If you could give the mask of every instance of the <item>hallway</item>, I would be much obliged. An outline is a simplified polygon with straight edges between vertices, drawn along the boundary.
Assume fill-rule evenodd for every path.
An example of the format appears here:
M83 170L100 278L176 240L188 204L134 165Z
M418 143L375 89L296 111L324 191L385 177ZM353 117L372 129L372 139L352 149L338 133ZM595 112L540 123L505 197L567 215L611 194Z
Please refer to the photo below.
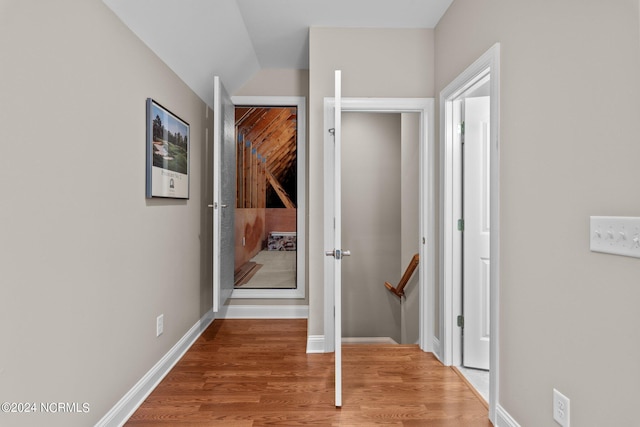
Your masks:
M375 425L412 426L490 426L486 409L452 369L441 365L431 354L424 353L414 346L352 344L343 346L343 408L335 409L333 399L333 354L309 354L305 353L306 333L306 320L215 320L130 419L126 426L188 425L227 426L300 425L353 426Z

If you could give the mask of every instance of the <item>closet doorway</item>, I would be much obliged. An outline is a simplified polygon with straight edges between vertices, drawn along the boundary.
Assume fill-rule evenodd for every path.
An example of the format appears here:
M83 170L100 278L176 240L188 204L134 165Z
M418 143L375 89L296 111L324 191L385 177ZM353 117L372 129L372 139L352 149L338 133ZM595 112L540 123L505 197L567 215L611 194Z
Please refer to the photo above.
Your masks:
M304 238L299 238L303 233L304 185L304 135L301 139L301 132L304 128L304 101L297 98L287 99L233 97L235 108L236 160L236 183L234 288L233 297L287 297L287 295L304 296Z

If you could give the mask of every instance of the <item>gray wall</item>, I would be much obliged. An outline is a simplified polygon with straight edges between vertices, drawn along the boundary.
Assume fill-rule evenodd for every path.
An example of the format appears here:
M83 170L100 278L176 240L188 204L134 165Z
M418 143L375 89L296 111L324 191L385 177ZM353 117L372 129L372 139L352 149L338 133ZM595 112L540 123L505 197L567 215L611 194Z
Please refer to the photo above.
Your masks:
M343 301L342 319L343 337L390 337L399 343L401 339L401 313L398 298L384 287L385 280L393 283L398 280L401 244L401 193L400 189L401 169L401 127L400 114L344 113L342 124L342 247L351 251L352 255L342 261Z
M88 426L99 420L212 306L206 242L208 238L204 179L205 128L212 122L212 112L99 0L69 0L61 1L3 1L0 5L0 123L2 147L0 230L0 336L0 400L20 402L89 402L91 411L86 414L0 414L0 425ZM145 200L145 98L153 97L191 125L191 198L187 201ZM156 339L155 320L163 312L165 333Z
M348 29L311 27L310 32L310 89L309 122L310 135L309 142L309 292L309 335L324 335L324 290L323 199L324 195L323 172L323 103L325 97L333 97L334 79L334 70L341 69L343 80L342 84L343 96L350 97L434 97L434 68L433 61L434 31L423 29Z
M419 252L420 243L419 222L419 132L420 128L419 113L403 113L401 117L401 184L401 254L398 267L399 275L392 284L396 284L399 279L405 271L414 254ZM404 289L406 297L402 301L402 334L401 343L406 344L414 344L419 342L419 268L423 268L425 260L421 260L420 264Z
M574 426L636 425L637 417L640 342L638 338L640 289L639 284L640 260L589 252L589 215L640 215L640 200L638 196L640 145L634 128L640 116L640 89L639 8L637 0L610 1L576 0L527 2L506 0L455 0L436 29L436 88L438 92L497 41L501 43L501 111L500 115L501 161L501 185L500 403L522 426L552 426L552 390L554 386L571 399L571 419Z

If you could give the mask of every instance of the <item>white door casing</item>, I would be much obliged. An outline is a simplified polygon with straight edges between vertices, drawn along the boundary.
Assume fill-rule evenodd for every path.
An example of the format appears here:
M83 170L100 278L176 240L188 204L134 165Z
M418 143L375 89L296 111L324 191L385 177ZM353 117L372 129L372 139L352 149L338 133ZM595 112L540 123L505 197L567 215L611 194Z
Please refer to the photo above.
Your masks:
M213 212L213 312L219 312L232 292L234 284L234 257L235 181L235 114L234 107L219 77L214 76L214 96L213 183Z
M441 207L440 298L440 328L441 350L438 356L445 365L460 365L459 351L455 347L459 340L460 329L456 324L456 317L459 312L458 307L461 269L456 263L456 254L460 253L456 223L461 214L455 201L459 199L461 184L456 181L456 173L459 169L456 151L454 117L454 104L461 95L481 79L489 75L490 113L490 230L490 355L489 418L495 425L499 394L499 325L500 267L500 153L500 44L496 43L441 91L439 96L440 112L440 130L441 176L440 201Z
M419 233L422 243L419 250L421 265L418 270L419 280L420 331L419 344L423 351L429 352L439 349L439 341L434 334L435 310L435 248L434 244L435 234L434 169L434 118L433 114L434 98L355 98L341 97L341 109L343 113L354 112L377 113L418 113L420 117L419 144L419 199ZM334 185L333 148L334 139L329 130L334 128L334 98L325 98L324 105L324 247L325 251L334 249L333 223ZM323 340L325 353L334 351L334 262L325 256L324 269L324 333Z
M464 323L463 346L463 365L466 367L489 370L490 316L490 182L489 176L490 166L490 110L490 98L486 96L475 98L465 98L463 102L464 108L463 177L463 217L464 221L463 244L463 309Z

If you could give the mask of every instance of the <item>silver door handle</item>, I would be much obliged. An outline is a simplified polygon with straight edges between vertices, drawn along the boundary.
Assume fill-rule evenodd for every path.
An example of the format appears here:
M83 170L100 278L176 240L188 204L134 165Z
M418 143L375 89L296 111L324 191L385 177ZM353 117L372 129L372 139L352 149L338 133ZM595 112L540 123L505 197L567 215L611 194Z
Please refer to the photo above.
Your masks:
M325 254L327 256L332 256L339 260L343 258L342 257L351 255L350 250L344 250L337 249L330 251L326 251Z
M218 205L217 201L212 204L207 204L208 208L212 208L217 209ZM225 204L220 204L221 208L226 208L229 206Z

